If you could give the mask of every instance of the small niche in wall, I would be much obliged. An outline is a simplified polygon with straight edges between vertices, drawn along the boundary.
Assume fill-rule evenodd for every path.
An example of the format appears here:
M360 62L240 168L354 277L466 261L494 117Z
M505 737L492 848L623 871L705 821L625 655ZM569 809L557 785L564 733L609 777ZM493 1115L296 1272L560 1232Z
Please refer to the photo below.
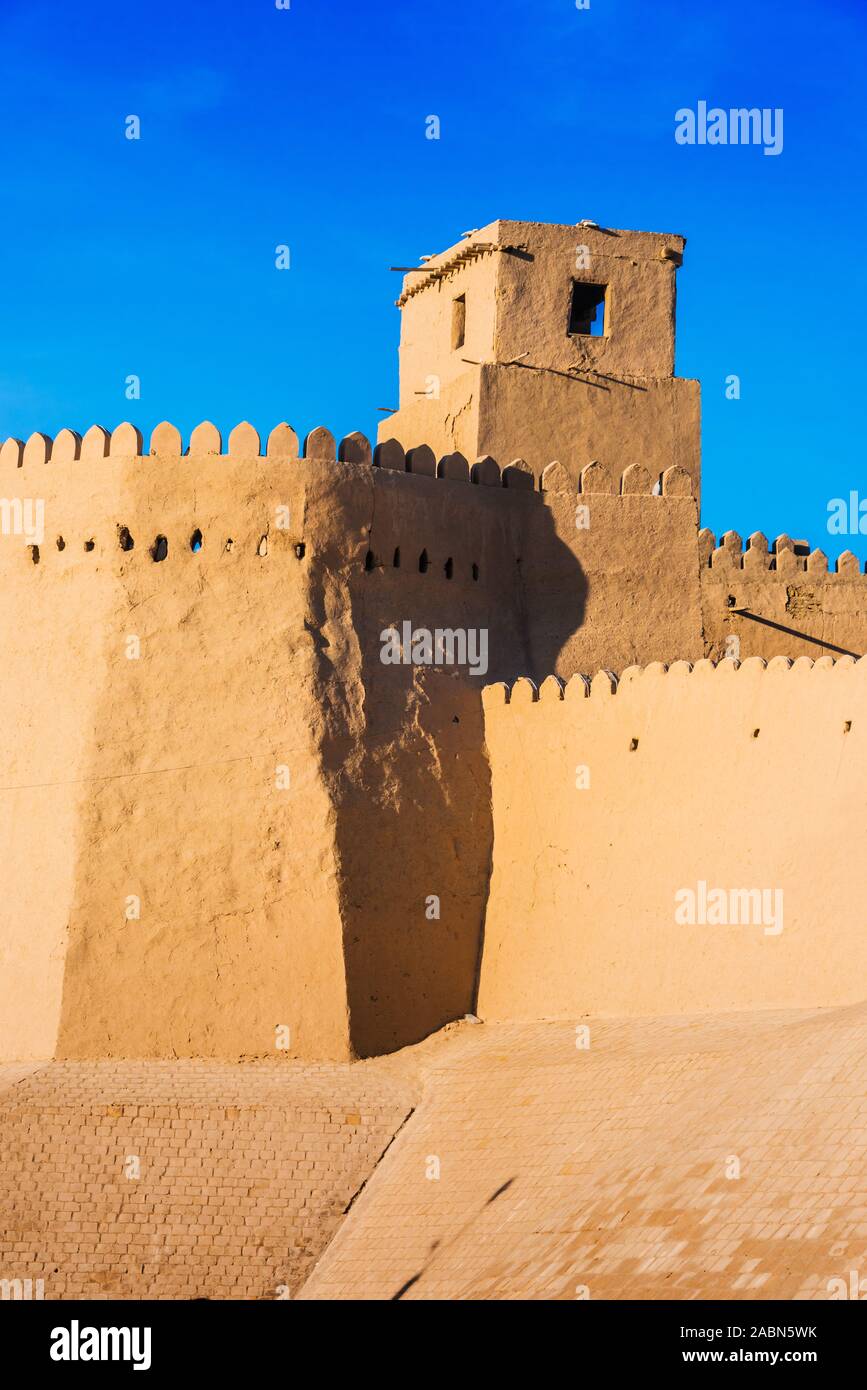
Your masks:
M393 559L393 568L400 568L400 549L399 547L395 549Z
M56 540L56 546L58 551L62 551L65 549L66 543L62 535L59 535Z
M28 545L28 547L33 565L38 565L40 561L40 553L39 546L35 544Z
M118 528L118 540L121 550L125 552L131 551L134 547L134 541L129 530L126 526L120 525Z
M472 565L472 578L474 582L478 582L480 575L479 565L475 561Z
M162 562L167 558L168 550L168 542L166 537L162 535L158 535L155 540L150 553L154 562Z
M444 572L446 580L451 580L454 572L453 560L450 556L446 561L444 567Z
M365 572L369 573L373 571L375 564L374 556L372 551L368 549L365 556L364 568Z
M419 573L424 574L428 571L429 561L426 549L420 554L418 565Z
M203 539L201 530L197 528L193 532L190 538L190 548L193 553L197 553L201 551L203 542Z
M88 553L92 552L95 548L95 541L92 539L88 539L84 544L84 550Z

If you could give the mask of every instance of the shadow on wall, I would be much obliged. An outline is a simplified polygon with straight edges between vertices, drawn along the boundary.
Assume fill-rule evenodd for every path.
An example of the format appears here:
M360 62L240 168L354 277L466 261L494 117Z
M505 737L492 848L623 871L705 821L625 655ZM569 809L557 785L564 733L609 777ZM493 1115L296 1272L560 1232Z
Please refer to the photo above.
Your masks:
M387 475L376 478L376 523L349 587L353 626L360 648L364 712L362 736L346 743L348 761L332 767L338 804L337 831L351 1044L356 1055L369 1057L415 1043L450 1021L474 1011L493 843L490 776L484 742L481 690L488 682L527 674L539 680L552 671L563 643L583 624L587 585L579 562L555 532L553 515L541 495L431 481L431 489L454 488L454 503L432 511L430 499ZM426 663L424 635L415 647L405 639L415 632L429 633L435 650L437 629L462 635L474 663ZM394 630L403 654L393 662L397 649L383 637ZM547 605L545 620L540 622L539 599Z

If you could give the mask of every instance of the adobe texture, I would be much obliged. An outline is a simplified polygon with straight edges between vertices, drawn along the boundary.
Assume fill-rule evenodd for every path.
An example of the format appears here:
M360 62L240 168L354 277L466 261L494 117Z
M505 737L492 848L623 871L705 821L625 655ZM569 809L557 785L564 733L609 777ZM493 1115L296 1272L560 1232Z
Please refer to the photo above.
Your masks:
M858 1134L821 1149L827 1105L806 1054L827 1043L835 1096L856 1115L865 966L857 908L863 886L866 577L853 555L829 563L798 541L700 531L699 384L674 377L674 285L683 237L497 221L409 275L404 283L400 410L382 425L380 443L277 425L264 444L248 423L222 437L206 422L186 441L167 423L145 445L133 425L6 441L0 451L4 528L28 499L44 503L44 537L5 536L0 552L2 839L7 872L0 916L0 1057L6 1057L0 1277L52 1277L55 1296L272 1296L297 1287L340 1226L304 1296L422 1296L566 1296L578 1262L604 1294L822 1296L815 1259L830 1263L865 1226L845 1166ZM676 921L675 894L703 880L737 890L783 893L782 929ZM793 1169L792 1214L772 1163L791 1138L776 1087L791 1087L823 1181ZM484 634L484 662L413 661L413 633ZM735 1133L758 1154L756 1186L721 1202L718 1154ZM570 1229L599 1180L573 1150L599 1142L605 1181L572 1250L539 1235L545 1222ZM617 1016L601 1056L576 1077L574 1038L589 1017ZM451 1146L449 1194L404 1164ZM577 1096L588 1113L540 1156L537 1134L574 1110ZM640 1022L660 1013L703 1019L686 1054L683 1023ZM655 1173L674 1123L678 1158L670 1181ZM634 1194L649 1223L618 1216L620 1194ZM779 1241L793 1237L800 1262L783 1277ZM515 1248L487 1247L505 1211ZM423 1040L475 1012L491 1023ZM384 661L389 632L403 634L398 661ZM632 1051L655 1058L646 1086ZM123 1171L129 1154L145 1160L138 1178ZM677 1210L676 1234L666 1235L668 1196Z
M524 457L537 477L552 459L560 460L575 485L585 464L595 459L619 474L631 463L641 463L658 474L671 465L688 471L697 497L700 478L700 399L698 383L674 377L675 275L686 242L683 237L601 228L592 225L564 226L497 220L407 275L398 303L402 309L400 360L400 410L379 425L379 439L397 438L406 449L425 442L442 454L456 449L469 456ZM570 332L570 296L576 282L605 288L603 333ZM455 334L454 305L463 301L464 332Z
M647 472L634 466L620 479L596 466L581 479L593 524L575 529L575 498L557 464L546 471L540 493L523 470L449 457L437 470L414 450L406 473L402 452L382 448L375 462L360 435L337 445L324 429L309 435L303 459L287 425L273 431L265 457L250 425L233 430L226 456L213 426L198 427L185 454L176 429L158 426L146 456L132 427L4 445L3 478L23 496L45 499L47 532L40 547L4 546L5 697L27 717L4 728L6 848L19 867L3 902L2 1051L7 1057L251 1057L273 1055L277 1027L288 1029L288 1056L335 1059L384 1051L412 1042L473 1008L491 851L490 789L479 696L486 680L555 671L567 679L583 661L663 659L674 649L700 656L700 591L695 549L696 511L685 474L669 469L658 497ZM381 633L408 620L414 627L485 630L490 662L483 673L381 663ZM423 913L430 892L442 901L439 927ZM31 700L33 649L45 655Z

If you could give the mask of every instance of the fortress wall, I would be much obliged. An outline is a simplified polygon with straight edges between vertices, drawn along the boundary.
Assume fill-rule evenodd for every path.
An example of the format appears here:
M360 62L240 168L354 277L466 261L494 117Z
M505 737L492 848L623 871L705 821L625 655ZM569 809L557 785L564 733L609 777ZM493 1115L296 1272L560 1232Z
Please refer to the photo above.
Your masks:
M521 462L507 468L383 444L375 454L360 435L337 444L325 429L311 432L303 458L288 426L275 431L264 459L254 430L233 430L226 455L214 427L199 427L185 455L177 430L160 425L145 456L131 427L3 446L7 492L45 499L46 533L36 563L20 537L4 537L7 704L28 710L21 733L6 732L4 809L7 852L18 868L4 900L6 959L2 1051L12 1057L267 1056L281 1023L290 1031L289 1055L324 1058L382 1051L416 1040L472 1007L491 848L489 771L483 744L480 690L486 680L577 669L610 653L623 662L671 655L661 636L691 654L700 639L694 548L695 508L685 476L672 469L658 498L641 468L618 477L597 466L580 478L591 528L576 530L576 496L559 464L547 470L542 494ZM485 634L485 669L383 664L381 632L404 625ZM49 665L50 679L33 683L31 645ZM150 552L159 536L169 547L159 564ZM133 550L119 546L121 527L135 540ZM199 528L203 547L194 554L189 537Z
M523 469L506 470L507 487L491 458L477 463L470 483L466 462L453 456L439 465L453 477L401 473L399 450L388 450L393 467L373 467L366 550L344 541L341 529L333 526L329 551L318 553L323 630L342 631L344 660L334 668L333 708L346 710L323 761L336 812L352 1046L364 1055L406 1045L472 1008L491 847L490 792L481 721L481 687L486 679L577 664L586 651L667 652L666 641L701 655L695 501L683 493L689 479L673 470L666 479L666 496L653 497L650 476L636 470L615 481L598 469L584 477L592 510L590 532L575 531L575 495L536 492ZM382 632L417 628L485 631L488 647L487 676L462 667L383 664ZM608 569L634 577L634 598L626 608L602 579ZM322 499L308 495L309 510L326 510L331 481L321 472ZM410 467L433 466L433 459L412 455ZM647 585L647 571L660 576L658 591ZM561 477L556 467L545 479L553 488ZM438 917L428 916L432 896L438 898ZM641 528L642 546L633 542L636 525ZM361 490L353 512L366 506Z
M269 1055L280 1024L290 1029L290 1054L343 1057L349 1047L331 808L318 771L319 686L309 615L307 568L295 545L316 545L305 523L304 462L292 469L279 454L262 461L255 432L241 426L222 457L219 439L197 431L192 454L183 456L178 432L165 425L156 432L150 457L133 452L139 442L124 433L58 436L49 458L30 440L18 469L4 445L4 490L45 500L46 534L36 566L19 537L3 537L4 704L22 716L6 727L3 770L5 888L0 1052L8 1056L137 1057ZM156 564L148 550L158 534L168 539L168 556ZM289 506L291 527L277 530L277 506ZM128 527L135 548L121 550L117 527ZM195 527L202 531L202 550L194 554L188 542ZM288 790L276 785L281 767L288 769ZM131 638L141 643L138 659L128 659ZM34 679L33 661L45 662L44 679Z
M803 555L789 536L779 536L772 546L761 532L752 535L743 549L741 537L735 532L725 533L717 547L713 534L706 530L700 536L702 604L707 656L718 657L727 654L727 639L737 637L741 658L759 654L768 659L776 655L801 656L839 655L843 651L859 657L867 651L867 579L856 556L850 552L840 555L833 567L819 548ZM744 608L766 621L756 622L731 610Z
M602 671L589 683L575 676L562 694L554 679L544 682L538 702L528 681L515 684L508 705L503 685L485 691L485 733L491 767L494 829L493 870L485 927L479 1006L482 1018L580 1018L588 1014L656 1015L765 1008L812 1007L854 1003L862 997L867 955L863 921L867 662L776 658L768 667L757 657L743 663L654 665L624 672L619 683ZM676 921L677 892L707 890L781 890L783 929L777 934L757 925L690 925ZM578 787L577 768L589 771L589 787Z
M515 615L519 610L514 541L532 510L544 511L540 495L377 467L358 471L356 513L364 506L368 533L359 548L332 527L329 551L319 555L320 628L340 644L343 660L333 663L328 698L336 717L323 750L323 770L335 807L352 1049L363 1055L392 1050L417 1039L472 1009L490 854L490 795L481 724L481 689L488 676L472 674L469 665L386 664L381 660L384 630L447 629L486 634L489 670L525 669L527 643ZM328 506L329 479L321 474L322 497L308 500L311 508ZM425 573L418 566L423 552L428 560Z
M472 1004L490 852L489 797L479 694L485 679L531 669L517 555L531 515L549 518L542 498L487 464L471 483L467 462L451 458L434 478L435 461L416 450L407 475L402 454L383 449L374 468L366 441L352 436L338 448L327 431L313 431L301 460L294 435L264 460L249 426L234 432L226 456L215 433L196 431L187 455L176 430L158 429L149 456L128 451L141 443L122 433L28 443L26 453L5 447L7 475L17 494L45 500L47 528L36 565L19 537L5 548L7 624L23 611L39 614L45 650L64 662L50 689L70 692L59 725L47 704L32 715L26 745L7 748L7 781L25 789L8 814L7 845L25 844L26 871L4 898L11 960L1 1049L6 1055L79 1057L254 1056L272 1052L279 1023L290 1029L289 1055L328 1057L398 1046L467 1011ZM417 627L485 630L489 666L474 677L461 670L382 665L380 632L405 620ZM43 756L43 735L58 728L52 767L77 752L65 820L53 809L57 778ZM23 706L32 677L23 631L7 667L7 701ZM34 892L49 906L41 951L34 952L31 919ZM34 979L52 985L51 1010L24 1008ZM423 914L429 895L440 896L443 911L435 923ZM150 552L158 535L169 545L161 563ZM574 565L575 621L580 618L580 575ZM278 505L289 511L289 530L275 525ZM274 775L285 766L291 786L278 790ZM121 526L135 539L132 551L119 546ZM142 644L138 659L126 658L130 638ZM195 554L188 543L198 527L203 547ZM46 849L32 870L33 844Z
M565 680L576 672L677 658L696 659L703 656L698 558L696 549L697 507L686 471L671 467L663 475L661 496L652 495L655 479L645 467L633 466L619 473L598 463L583 469L578 479L580 492L561 464L552 464L543 472L542 483L549 518L547 527L536 527L520 567L525 570L532 660L529 674L539 681L552 671ZM579 626L566 620L574 605L575 573L581 573L583 622ZM548 534L552 530L560 545L553 548Z

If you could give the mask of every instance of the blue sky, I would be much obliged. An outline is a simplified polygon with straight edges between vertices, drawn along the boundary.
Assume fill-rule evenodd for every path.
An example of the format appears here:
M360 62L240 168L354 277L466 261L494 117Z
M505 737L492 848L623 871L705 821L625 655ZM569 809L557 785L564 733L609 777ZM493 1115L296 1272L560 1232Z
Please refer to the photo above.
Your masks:
M570 223L586 217L614 226L684 233L689 238L678 290L678 374L702 380L704 520L713 529L787 531L835 554L847 547L867 558L867 538L827 535L828 500L867 487L864 465L866 268L865 220L867 9L862 0L684 5L673 0L595 0L579 12L573 0L293 1L286 12L267 0L116 4L0 0L4 116L0 128L5 204L0 242L0 437L132 420L147 432L163 418L188 431L208 417L225 431L246 417L263 432L285 417L302 433L318 424L375 434L378 407L396 403L399 277L389 272L499 216ZM675 111L704 99L711 105L784 108L784 149L776 158L750 146L681 146L674 141ZM292 270L275 270L274 247L291 246ZM125 379L141 377L141 401L125 400ZM741 400L725 400L725 378L740 376ZM425 139L425 117L441 118L441 140ZM141 140L124 138L129 114L141 117Z

